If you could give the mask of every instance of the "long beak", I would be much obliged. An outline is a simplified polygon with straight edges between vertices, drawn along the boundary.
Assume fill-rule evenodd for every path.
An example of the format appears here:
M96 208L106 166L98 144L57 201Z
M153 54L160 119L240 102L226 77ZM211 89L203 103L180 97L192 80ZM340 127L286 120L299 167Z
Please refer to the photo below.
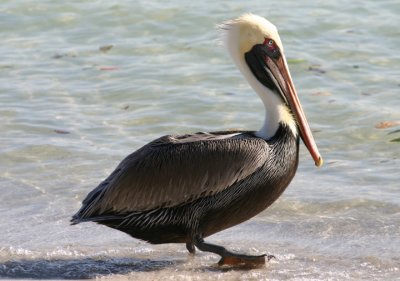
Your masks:
M277 81L282 92L297 122L300 131L300 135L303 141L310 153L315 162L316 167L320 167L323 163L322 157L319 152L307 121L301 105L290 74L285 57L282 53L278 59L274 60L267 56L265 58L265 62Z

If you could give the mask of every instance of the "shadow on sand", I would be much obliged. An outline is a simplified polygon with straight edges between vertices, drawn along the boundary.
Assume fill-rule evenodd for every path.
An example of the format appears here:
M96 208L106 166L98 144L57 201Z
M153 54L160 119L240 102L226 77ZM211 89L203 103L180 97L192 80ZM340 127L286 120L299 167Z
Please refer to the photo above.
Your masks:
M159 260L159 261L130 258L99 259L87 258L78 259L57 259L53 260L49 259L27 260L13 260L0 263L0 278L17 279L27 278L32 279L91 279L99 276L103 276L113 274L127 274L131 272L146 272L157 271L169 267L177 265L176 261Z

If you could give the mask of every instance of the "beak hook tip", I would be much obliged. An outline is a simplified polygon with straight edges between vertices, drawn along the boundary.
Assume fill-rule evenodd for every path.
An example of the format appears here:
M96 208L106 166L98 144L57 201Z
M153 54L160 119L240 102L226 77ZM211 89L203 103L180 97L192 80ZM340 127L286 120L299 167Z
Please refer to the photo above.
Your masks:
M322 166L323 165L323 161L322 157L318 157L318 159L319 160L315 161L315 164L318 168Z

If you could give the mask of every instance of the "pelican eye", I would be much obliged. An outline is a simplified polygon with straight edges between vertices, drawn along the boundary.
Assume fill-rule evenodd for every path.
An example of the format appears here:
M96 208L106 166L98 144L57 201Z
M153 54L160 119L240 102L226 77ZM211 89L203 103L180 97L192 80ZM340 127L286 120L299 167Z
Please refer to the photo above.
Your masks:
M274 40L269 38L265 38L263 45L271 52L275 52L277 48L277 46Z
M274 41L273 39L265 38L263 44L264 45L270 47L274 47Z

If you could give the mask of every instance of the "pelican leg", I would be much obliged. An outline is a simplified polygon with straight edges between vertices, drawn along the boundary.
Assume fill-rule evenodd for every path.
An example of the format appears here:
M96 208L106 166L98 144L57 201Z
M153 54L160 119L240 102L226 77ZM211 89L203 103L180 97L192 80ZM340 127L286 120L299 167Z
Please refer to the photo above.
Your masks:
M266 254L256 256L240 254L235 253L231 252L223 247L218 245L207 243L201 238L197 237L195 240L195 245L199 250L207 252L211 252L219 255L222 257L218 263L219 266L226 265L246 267L257 267L265 265L265 257L268 261L275 256L269 255L264 255Z
M193 243L191 242L186 242L186 247L190 254L195 254L196 250L196 249Z

